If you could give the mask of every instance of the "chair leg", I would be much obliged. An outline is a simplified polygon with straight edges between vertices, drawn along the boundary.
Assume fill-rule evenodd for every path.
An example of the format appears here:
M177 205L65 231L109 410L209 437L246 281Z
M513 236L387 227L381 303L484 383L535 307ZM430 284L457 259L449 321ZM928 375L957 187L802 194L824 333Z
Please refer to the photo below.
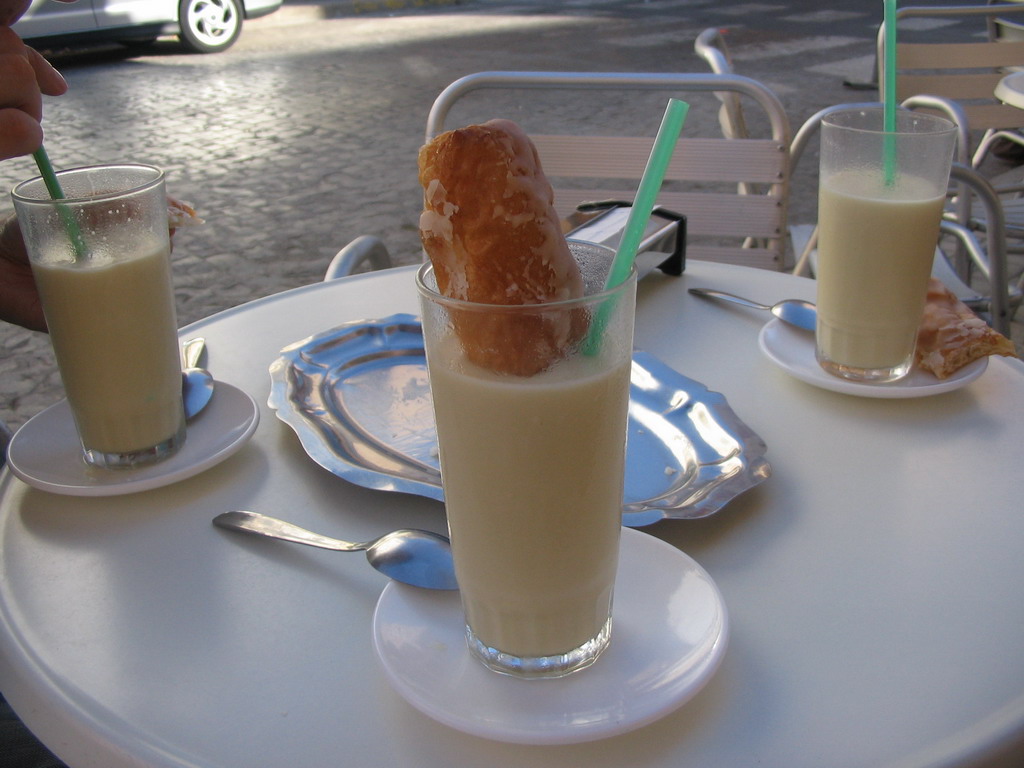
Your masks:
M818 236L818 227L815 225L809 236L793 269L792 274L799 276L814 276L811 266L811 257L817 246Z

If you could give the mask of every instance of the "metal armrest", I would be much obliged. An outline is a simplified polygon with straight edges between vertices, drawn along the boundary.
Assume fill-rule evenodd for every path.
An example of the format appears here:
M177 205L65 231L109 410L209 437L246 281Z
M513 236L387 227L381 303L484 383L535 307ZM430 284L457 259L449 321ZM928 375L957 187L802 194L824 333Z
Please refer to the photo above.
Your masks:
M986 239L987 270L979 263L989 279L991 298L990 310L992 326L1003 335L1010 336L1010 321L1008 271L1006 252L1006 232L1004 215L999 198L991 184L975 170L960 163L953 163L951 170L951 180L969 187L985 209L988 223L986 230ZM963 228L965 235L973 236L969 231Z
M357 268L368 262L373 270L390 268L392 264L389 253L383 242L376 237L365 235L357 238L341 249L330 262L325 274L324 281L335 279L353 274Z

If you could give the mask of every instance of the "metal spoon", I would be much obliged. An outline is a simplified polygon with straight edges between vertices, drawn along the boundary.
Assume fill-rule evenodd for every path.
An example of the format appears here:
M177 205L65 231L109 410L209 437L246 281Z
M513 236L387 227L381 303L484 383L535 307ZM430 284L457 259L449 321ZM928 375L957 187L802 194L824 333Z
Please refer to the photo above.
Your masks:
M213 524L222 528L247 532L278 539L336 551L366 551L367 562L391 579L423 588L443 590L457 590L449 539L437 533L414 529L398 529L369 542L355 543L331 538L311 532L293 524L261 514L247 511L230 511L213 518Z
M756 309L767 310L780 319L796 327L813 332L816 330L816 308L814 304L806 301L794 299L786 299L770 306L762 304L725 292L701 288L690 288L689 293L703 297L714 298L732 302Z
M215 383L210 371L197 367L205 346L205 340L201 336L189 340L183 346L185 366L182 372L183 384L183 404L187 421L191 419L207 406L213 394Z

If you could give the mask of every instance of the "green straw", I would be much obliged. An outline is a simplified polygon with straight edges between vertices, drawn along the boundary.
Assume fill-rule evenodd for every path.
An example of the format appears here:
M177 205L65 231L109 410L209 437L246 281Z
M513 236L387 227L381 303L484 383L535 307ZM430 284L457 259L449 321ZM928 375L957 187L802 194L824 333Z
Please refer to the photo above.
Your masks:
M44 147L40 145L39 149L33 153L33 157L39 170L50 197L55 200L65 199L65 195ZM85 258L88 252L84 239L71 211L65 206L59 204L57 208L73 246L77 261Z
M686 102L670 98L627 219L623 234L606 280L605 290L613 288L625 281L630 273L669 163L685 121L689 106ZM614 303L606 301L598 309L583 348L586 354L596 354L600 345L600 339Z
M883 113L885 134L883 148L883 164L885 184L890 187L894 184L895 174L896 92L896 75L897 71L896 50L896 0L884 0L884 37L885 41L884 56L884 92Z
M663 181L670 160L690 106L685 102L675 99L670 99L630 211L621 240L606 281L606 289L610 289L623 282L629 275Z

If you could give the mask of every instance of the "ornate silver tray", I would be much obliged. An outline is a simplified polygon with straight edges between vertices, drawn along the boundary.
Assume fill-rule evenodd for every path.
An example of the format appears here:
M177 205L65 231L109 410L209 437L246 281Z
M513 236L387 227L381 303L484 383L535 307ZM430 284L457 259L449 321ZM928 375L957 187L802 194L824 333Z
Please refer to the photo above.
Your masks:
M272 383L269 405L295 431L307 455L328 471L357 485L373 489L411 493L443 501L432 409L420 322L414 315L401 314L378 320L353 322L286 346L270 368ZM764 457L767 444L738 418L723 396L676 372L652 356L636 350L633 357L623 524L636 528L664 519L695 519L714 514L731 499L769 477L772 469Z

